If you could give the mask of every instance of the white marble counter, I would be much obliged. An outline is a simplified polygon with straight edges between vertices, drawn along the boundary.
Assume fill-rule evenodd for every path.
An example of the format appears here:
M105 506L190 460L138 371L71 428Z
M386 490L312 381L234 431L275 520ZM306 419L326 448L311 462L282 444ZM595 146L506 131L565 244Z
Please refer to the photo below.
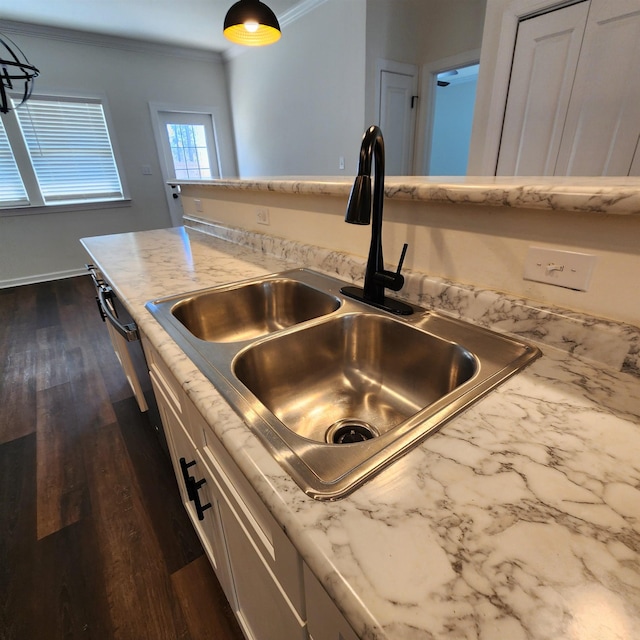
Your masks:
M306 498L208 382L144 308L146 300L300 266L316 267L348 279L356 273L339 258L289 247L288 261L251 246L241 246L189 230L171 229L85 239L85 246L142 328L359 635L366 639L583 640L628 640L640 638L640 382L637 376L619 371L624 344L613 363L605 365L582 360L548 344L541 344L544 356L449 423L442 430L345 499L327 504ZM627 339L635 328L607 326L604 334ZM591 340L582 330L574 332L575 352ZM536 335L563 343L555 331L543 331L539 323ZM421 302L452 303L453 298L427 295ZM467 301L467 309L483 303L476 291L473 305ZM589 358L609 350L588 349ZM465 296L459 289L456 305Z
M447 203L500 206L573 211L622 215L640 215L640 178L610 177L521 177L425 176L402 177L386 176L385 181L385 197L390 198ZM347 197L353 183L353 176L342 176L312 177L297 176L293 177L276 177L187 181L173 181L169 184L241 191L266 191L295 194L320 195Z

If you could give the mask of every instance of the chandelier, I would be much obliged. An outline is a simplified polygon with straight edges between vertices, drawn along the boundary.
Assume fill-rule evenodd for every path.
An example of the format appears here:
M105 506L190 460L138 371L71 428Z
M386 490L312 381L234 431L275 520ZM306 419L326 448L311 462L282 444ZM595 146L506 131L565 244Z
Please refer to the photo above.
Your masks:
M0 34L0 113L8 113L12 108L7 91L15 92L21 99L17 107L24 103L31 95L35 78L39 75L39 70L29 62L24 54L16 44L6 36Z

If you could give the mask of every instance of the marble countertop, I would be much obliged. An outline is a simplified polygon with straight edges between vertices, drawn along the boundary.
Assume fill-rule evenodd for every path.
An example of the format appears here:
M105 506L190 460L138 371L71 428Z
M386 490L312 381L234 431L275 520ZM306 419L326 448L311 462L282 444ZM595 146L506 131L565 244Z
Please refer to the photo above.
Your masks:
M284 472L224 400L144 308L149 299L225 283L310 264L272 256L192 230L177 228L84 239L83 243L141 327L360 637L390 640L456 638L473 640L628 640L640 638L640 382L636 376L578 358L550 345L541 345L545 355L450 422L443 429L343 500L329 503L308 499Z
M385 198L445 203L503 206L515 208L558 209L573 211L619 215L640 215L640 178L614 177L491 177L459 176L448 177L437 176L386 176L385 181ZM348 197L354 176L286 176L278 177L184 181L172 181L168 183L185 187L192 186L241 191L253 191Z

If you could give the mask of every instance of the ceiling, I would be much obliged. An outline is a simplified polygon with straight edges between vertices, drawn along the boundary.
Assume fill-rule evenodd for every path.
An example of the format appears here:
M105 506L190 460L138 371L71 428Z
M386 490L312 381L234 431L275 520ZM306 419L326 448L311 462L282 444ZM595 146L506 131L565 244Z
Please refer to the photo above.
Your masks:
M236 0L24 0L3 0L0 16L3 19L41 25L65 28L171 44L221 52L234 46L221 34L225 13ZM303 4L298 0L268 0L267 3L281 22L283 16L297 4Z

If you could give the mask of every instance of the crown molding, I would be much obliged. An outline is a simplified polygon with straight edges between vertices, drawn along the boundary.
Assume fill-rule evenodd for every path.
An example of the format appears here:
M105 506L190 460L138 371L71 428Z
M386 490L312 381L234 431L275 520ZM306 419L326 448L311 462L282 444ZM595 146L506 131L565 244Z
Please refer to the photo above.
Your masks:
M326 2L328 0L302 0L283 13L282 17L279 21L282 26L287 26L314 10L318 7Z
M41 25L8 20L0 20L0 31L9 34L16 34L60 41L142 53L149 53L155 55L166 55L176 57L182 57L200 61L221 62L223 57L219 52L155 42L121 37L45 25Z

